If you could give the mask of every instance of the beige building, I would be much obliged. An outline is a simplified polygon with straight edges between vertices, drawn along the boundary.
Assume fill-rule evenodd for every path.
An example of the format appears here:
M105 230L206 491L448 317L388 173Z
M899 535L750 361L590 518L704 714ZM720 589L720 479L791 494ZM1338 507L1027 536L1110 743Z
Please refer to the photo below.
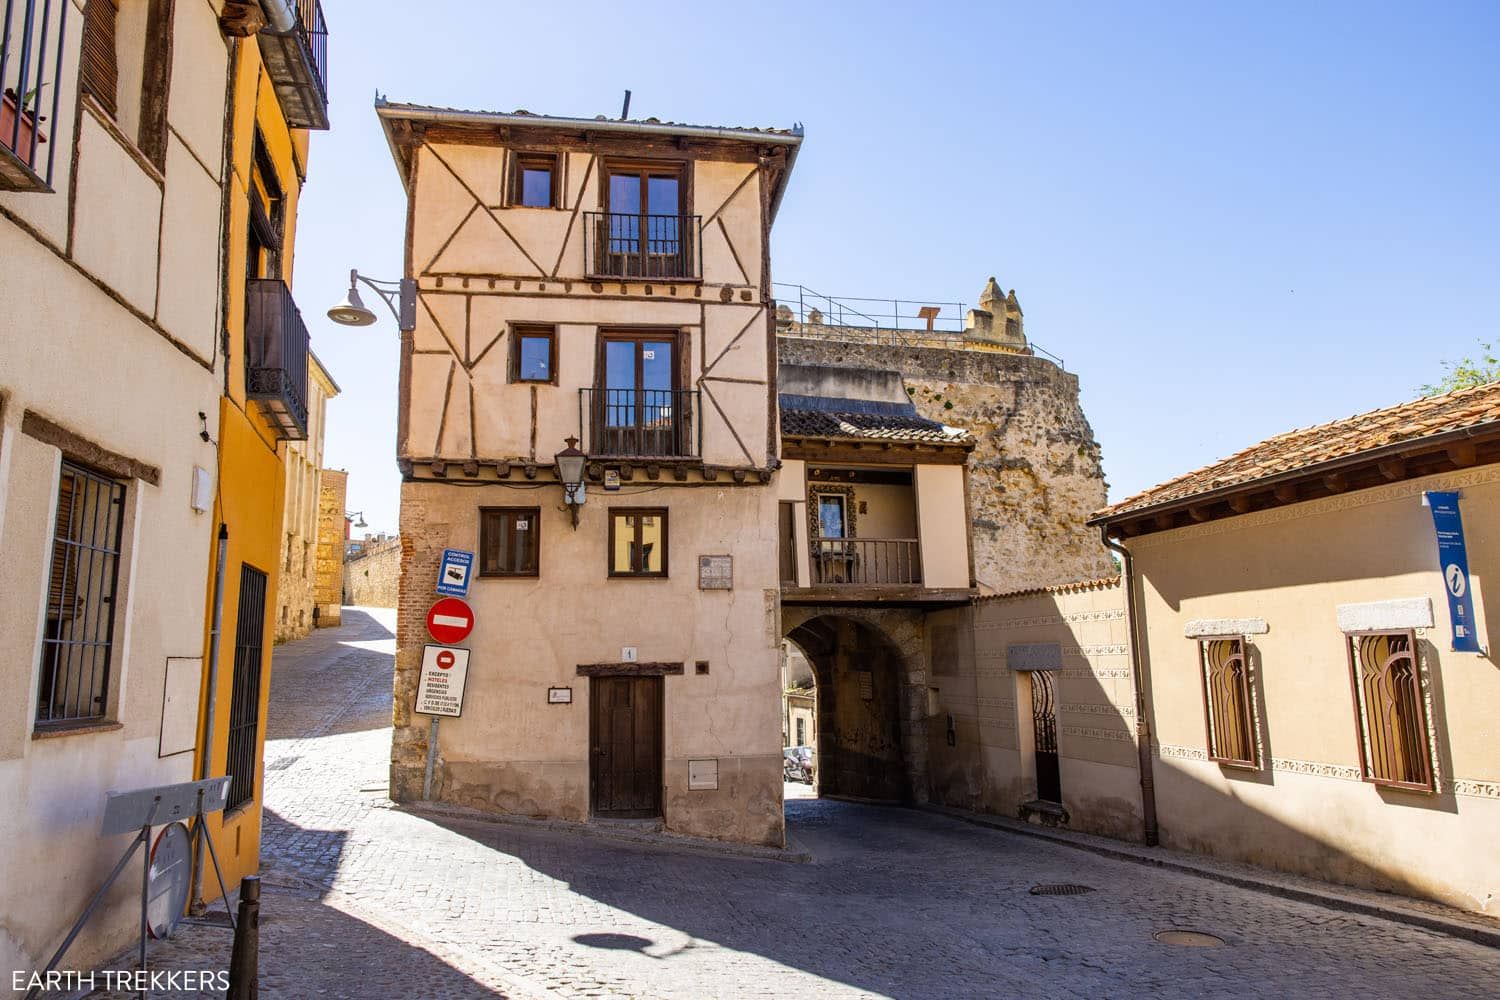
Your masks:
M106 793L193 779L204 649L205 580L214 534L216 448L226 368L223 340L225 129L230 50L213 3L15 0L0 11L0 86L6 93L0 124L0 298L6 312L0 337L0 678L0 833L0 969L41 969L130 839L99 835ZM130 884L121 884L66 954L66 968L87 968L119 950L132 937L139 918Z
M422 797L430 729L413 705L441 554L448 547L474 552L472 655L462 716L441 721L431 797L484 809L578 820L655 816L673 832L780 845L783 833L778 707L777 428L768 236L802 135L797 132L457 111L381 102L377 108L409 198L406 276L418 285L415 328L403 335L398 457L404 475L400 530L404 558L399 615L392 795L400 801ZM555 457L573 440L586 458L582 487L565 494Z
M1126 562L1126 576L996 596L930 616L929 631L934 709L929 737L934 798L941 803L1188 850L1338 882L1425 897L1495 915L1500 862L1491 837L1500 819L1500 745L1493 737L1500 693L1491 644L1496 621L1486 597L1487 574L1500 568L1500 383L1283 434L1118 504L1096 516ZM1439 550L1431 493L1456 493L1466 546L1467 578Z
M375 539L367 538L363 543L351 543L343 569L343 597L346 604L361 607L394 608L398 607L402 556L400 537L381 537Z
M341 624L341 609L343 602L343 568L349 523L346 514L348 471L324 468L320 472L319 482L314 597L318 627L333 627Z
M277 579L276 643L307 635L312 630L316 597L318 552L325 543L319 533L324 530L336 531L335 541L341 544L343 537L342 523L325 527L320 515L325 424L328 401L339 394L339 388L315 354L309 351L307 370L307 426L305 439L288 441L286 447L282 553Z

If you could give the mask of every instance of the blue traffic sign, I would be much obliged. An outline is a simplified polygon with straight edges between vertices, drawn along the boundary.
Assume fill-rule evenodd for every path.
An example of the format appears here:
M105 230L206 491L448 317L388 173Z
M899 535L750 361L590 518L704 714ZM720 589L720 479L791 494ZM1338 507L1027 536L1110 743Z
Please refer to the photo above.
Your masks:
M445 549L442 556L437 584L435 590L438 594L454 597L467 597L469 590L474 556L472 552L461 550Z

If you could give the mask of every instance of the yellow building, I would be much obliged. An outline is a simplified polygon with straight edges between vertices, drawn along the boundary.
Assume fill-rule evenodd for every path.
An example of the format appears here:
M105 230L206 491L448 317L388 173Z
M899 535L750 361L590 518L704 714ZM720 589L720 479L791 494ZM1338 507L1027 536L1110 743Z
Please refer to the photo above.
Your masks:
M307 431L305 440L290 440L287 445L283 519L277 589L276 643L306 636L314 626L318 549L323 543L319 512L327 403L340 392L339 387L315 354L310 353L308 370ZM334 533L333 542L342 546L343 529L341 524L327 528Z
M221 24L230 37L232 78L227 116L230 151L227 215L225 337L228 379L220 404L219 471L214 523L220 542L210 554L210 580L206 604L205 654L211 685L205 698L198 760L199 774L232 776L227 808L207 824L229 885L258 870L265 710L269 691L290 442L308 440L310 423L321 429L320 404L310 413L311 393L330 379L311 376L308 332L290 292L298 201L306 169L309 128L326 128L326 29L317 3L300 2L293 8L280 4L227 4ZM217 883L208 876L198 888L205 901L218 897Z

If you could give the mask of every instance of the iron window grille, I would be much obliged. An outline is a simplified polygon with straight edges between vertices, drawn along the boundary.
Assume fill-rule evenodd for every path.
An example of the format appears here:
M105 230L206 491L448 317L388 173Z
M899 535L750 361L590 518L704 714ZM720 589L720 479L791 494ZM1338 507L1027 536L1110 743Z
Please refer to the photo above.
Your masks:
M264 641L267 574L245 564L241 573L234 657L226 765L231 783L225 807L227 813L254 798L258 756L257 750Z
M61 467L49 577L36 719L39 725L66 725L106 718L124 502L124 485L100 473L64 460Z
M59 136L55 134L63 88L60 84L67 50L68 15L73 3L38 0L5 0L0 10L0 85L0 164L0 189L39 192L51 192Z
M1415 631L1347 633L1345 637L1363 780L1379 785L1429 792L1435 790L1431 762L1431 735L1421 685Z
M1200 674L1203 694L1208 754L1211 759L1225 765L1258 769L1260 760L1255 732L1253 703L1250 689L1248 645L1242 636L1205 638L1199 642Z
M480 577L539 577L539 553L540 507L524 508L480 508Z

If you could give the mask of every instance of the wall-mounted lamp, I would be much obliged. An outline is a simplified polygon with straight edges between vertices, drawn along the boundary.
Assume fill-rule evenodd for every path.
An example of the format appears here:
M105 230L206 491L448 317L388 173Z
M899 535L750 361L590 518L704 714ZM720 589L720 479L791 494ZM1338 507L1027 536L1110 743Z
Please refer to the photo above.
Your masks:
M579 509L585 501L584 473L587 456L575 446L579 443L576 437L570 436L564 439L567 447L555 455L555 468L557 476L564 486L564 502L570 511L573 525L575 531L579 523Z
M415 329L416 307L416 282L412 279L402 279L398 281L381 281L363 276L356 270L350 270L350 287L344 299L327 311L328 318L341 325L360 327L373 325L377 320L376 314L365 305L356 285L361 282L373 289L397 320L400 331L407 332Z
M362 529L368 527L368 525L364 518L362 510L359 512L346 512L345 517L346 521L350 521L354 522L353 526Z

